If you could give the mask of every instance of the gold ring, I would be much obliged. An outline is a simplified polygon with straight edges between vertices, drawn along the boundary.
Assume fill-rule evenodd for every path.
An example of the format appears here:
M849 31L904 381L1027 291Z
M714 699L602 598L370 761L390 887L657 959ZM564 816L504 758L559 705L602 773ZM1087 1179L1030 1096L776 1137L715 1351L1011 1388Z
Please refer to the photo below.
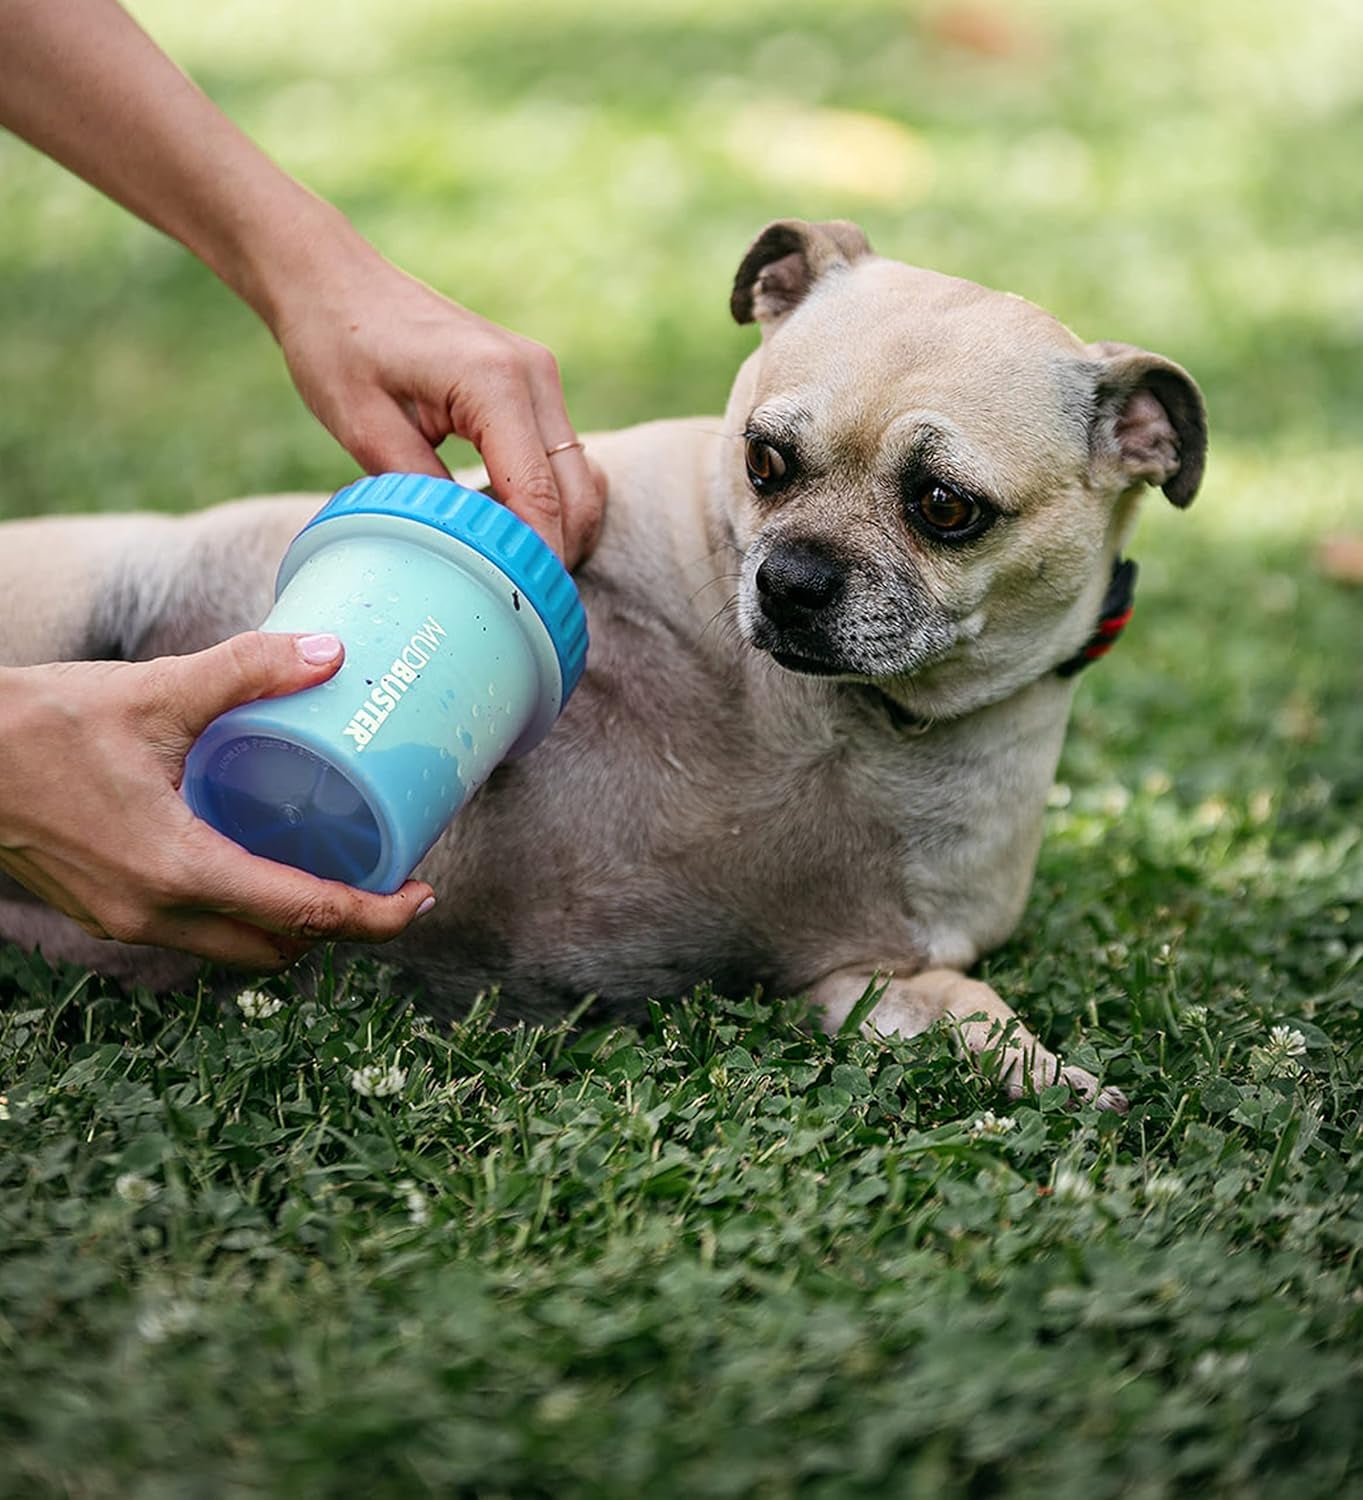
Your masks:
M546 449L546 457L551 457L556 454L573 449L584 449L584 442L574 439L557 444Z

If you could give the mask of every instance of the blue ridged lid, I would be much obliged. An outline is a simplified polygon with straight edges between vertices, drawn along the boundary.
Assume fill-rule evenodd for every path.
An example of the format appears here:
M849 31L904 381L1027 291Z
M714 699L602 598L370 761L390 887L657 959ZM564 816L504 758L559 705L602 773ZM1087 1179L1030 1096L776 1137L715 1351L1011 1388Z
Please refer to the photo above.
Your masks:
M360 479L339 491L310 521L303 532L339 517L366 514L390 516L425 523L476 550L504 571L544 623L557 654L562 680L561 701L565 703L584 671L588 642L586 614L574 582L550 547L528 526L497 500L450 480L414 474L389 473Z

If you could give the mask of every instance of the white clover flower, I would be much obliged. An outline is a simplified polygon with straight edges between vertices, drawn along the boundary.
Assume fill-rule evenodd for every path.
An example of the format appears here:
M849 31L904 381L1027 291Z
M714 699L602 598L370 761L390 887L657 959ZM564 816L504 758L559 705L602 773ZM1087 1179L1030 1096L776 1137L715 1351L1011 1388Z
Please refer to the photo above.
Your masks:
M1209 830L1220 826L1229 814L1229 806L1223 798L1213 794L1199 804L1193 814L1194 823L1200 828Z
M1001 1137L1016 1127L1016 1121L1014 1117L1007 1115L1000 1117L996 1116L993 1111L986 1111L969 1126L967 1132L971 1139L978 1140L989 1137Z
M1222 1355L1212 1351L1206 1351L1198 1357L1193 1366L1193 1375L1206 1382L1223 1376L1233 1378L1243 1375L1249 1366L1249 1355L1243 1351L1232 1354Z
M1296 1058L1305 1055L1307 1048L1306 1038L1300 1031L1286 1025L1278 1025L1270 1029L1269 1050L1284 1058Z
M1160 1173L1151 1178L1145 1185L1145 1195L1153 1202L1167 1203L1184 1193L1184 1183L1177 1175L1170 1173Z
M1099 797L1099 809L1104 815L1115 818L1120 816L1127 810L1131 799L1129 790L1121 784L1114 784L1101 790Z
M160 1194L160 1187L135 1171L119 1174L115 1182L115 1192L125 1202L134 1206L143 1206L156 1200Z
M382 1064L368 1064L352 1071L349 1078L350 1086L363 1097L384 1097L398 1093L405 1085L407 1072L395 1062L386 1067Z
M273 1016L283 1009L283 1001L262 991L251 989L245 989L237 996L236 1003L243 1015L249 1020L260 1020Z
M541 1420L551 1424L561 1424L571 1419L580 1406L582 1398L580 1393L570 1388L561 1386L548 1392L538 1400L536 1411Z
M429 1199L419 1186L411 1179L401 1179L395 1185L396 1191L404 1200L410 1223L418 1227L426 1224L429 1219Z
M1257 1076L1276 1075L1287 1075L1296 1072L1299 1059L1305 1055L1307 1048L1306 1038L1300 1031L1285 1024L1271 1027L1268 1042L1251 1048L1249 1058L1251 1068Z
M11 1119L11 1114L7 1095L0 1094L0 1121L7 1121Z
M193 1304L183 1300L174 1299L146 1305L137 1312L135 1326L139 1337L145 1342L156 1344L189 1330L196 1320L196 1310Z
M1182 1015L1183 1021L1190 1026L1201 1027L1205 1025L1208 1017L1208 1010L1206 1006L1201 1004L1191 1004L1183 1008Z
M1092 1198L1094 1191L1093 1184L1085 1175L1070 1168L1061 1166L1056 1172L1053 1191L1057 1198L1072 1202L1081 1202Z

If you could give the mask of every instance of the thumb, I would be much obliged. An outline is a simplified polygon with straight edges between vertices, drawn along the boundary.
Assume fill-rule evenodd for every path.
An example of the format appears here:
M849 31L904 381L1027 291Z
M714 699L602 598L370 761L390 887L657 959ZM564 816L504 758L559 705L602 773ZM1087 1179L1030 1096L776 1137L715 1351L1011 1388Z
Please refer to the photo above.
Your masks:
M367 473L414 473L449 479L449 471L416 425L394 401L385 399L366 404L349 430L337 430L336 436Z
M334 675L345 655L340 639L330 634L303 635L254 632L239 634L207 650L188 656L164 659L158 664L168 679L164 685L171 706L189 736L195 739L212 720L233 707L259 699L286 695L320 684Z

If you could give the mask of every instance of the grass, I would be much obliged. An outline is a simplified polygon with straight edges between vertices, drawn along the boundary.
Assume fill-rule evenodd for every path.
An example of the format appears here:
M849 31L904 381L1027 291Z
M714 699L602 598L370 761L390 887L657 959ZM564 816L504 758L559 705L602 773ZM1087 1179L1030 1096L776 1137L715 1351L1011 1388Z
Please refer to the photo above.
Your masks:
M425 1024L382 966L332 972L313 1000L275 981L276 1015L218 1014L200 994L153 1000L0 948L0 1494L126 1496L282 1494L1264 1496L1358 1493L1363 1485L1363 1168L1362 596L1325 585L1310 564L1320 534L1363 523L1359 272L1360 18L1345 6L1032 4L1006 9L804 0L411 4L153 4L138 13L244 125L406 266L482 311L552 344L583 427L717 407L751 335L726 322L726 284L746 242L769 216L855 216L883 250L1024 292L1091 337L1126 337L1179 359L1203 381L1214 429L1208 486L1188 516L1148 505L1136 619L1116 652L1083 678L1032 900L1017 936L983 971L1048 1037L1125 1088L1135 1103L1124 1120L1046 1093L1011 1106L938 1035L892 1045L814 1036L771 997L662 997L634 1029L497 1030L486 1006L452 1029ZM351 467L296 402L269 341L202 269L14 143L0 139L0 516L140 504L176 509L244 491L344 483ZM398 1093L361 1096L350 1075L370 1062L403 1074Z

